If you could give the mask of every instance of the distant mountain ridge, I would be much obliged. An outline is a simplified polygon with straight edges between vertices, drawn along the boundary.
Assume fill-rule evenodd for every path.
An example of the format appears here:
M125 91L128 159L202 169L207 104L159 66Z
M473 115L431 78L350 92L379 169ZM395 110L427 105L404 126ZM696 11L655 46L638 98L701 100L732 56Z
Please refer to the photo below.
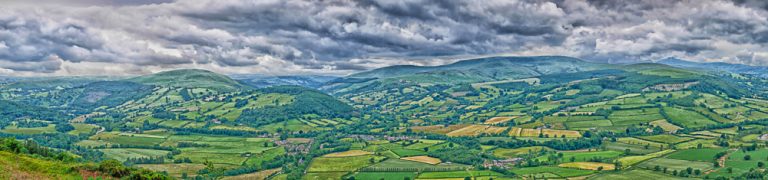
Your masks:
M403 65L391 66L372 70L355 74L348 76L354 78L378 78L398 76L405 76L428 73L452 73L450 72L461 73L470 76L475 74L478 78L499 79L511 77L530 76L567 72L575 72L594 69L602 64L588 62L577 58L562 56L500 56L498 57L491 57L463 60L451 64L436 66L425 66Z
M207 70L197 69L181 69L179 70L173 70L131 78L126 80L149 85L170 86L174 87L197 88L206 88L227 91L232 91L246 87L248 87L224 75L215 73Z
M723 71L740 74L744 74L753 75L764 78L768 78L768 67L764 66L754 66L739 64L735 64L720 62L713 62L709 63L689 61L675 58L667 58L656 62L659 63L682 68L690 68L706 70L711 71Z
M340 78L335 76L311 75L302 75L280 76L274 76L258 74L234 74L228 76L246 85L257 88L261 88L284 85L290 85L301 86L309 88L317 88L328 82L338 78Z
M498 57L491 57L472 59L460 61L451 64L436 66L424 66L402 65L385 67L355 74L332 81L320 88L333 94L346 91L354 91L361 88L378 88L390 86L394 84L411 83L446 84L467 83L484 82L532 77L551 74L570 73L580 72L601 69L608 67L613 67L616 65L589 62L577 58L562 56L502 56Z

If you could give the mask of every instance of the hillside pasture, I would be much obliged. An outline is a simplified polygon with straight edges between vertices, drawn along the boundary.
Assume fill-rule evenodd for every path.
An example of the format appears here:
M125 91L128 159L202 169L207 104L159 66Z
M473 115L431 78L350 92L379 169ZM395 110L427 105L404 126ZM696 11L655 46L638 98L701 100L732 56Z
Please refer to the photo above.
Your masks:
M374 180L372 179L381 180L396 180L411 179L415 179L415 178L417 174L416 172L357 172L352 175L355 179L359 179L364 180L369 179Z
M348 150L350 151L339 152L327 154L322 156L323 157L348 157L353 156L370 155L374 153L366 151L358 150Z
M604 141L603 146L606 150L610 150L622 152L625 152L626 148L630 150L630 154L637 155L647 154L651 153L658 152L660 148L651 147L647 148L643 145L637 144L629 144L617 142L605 142Z
M153 157L155 158L160 157L164 157L171 151L159 150L149 149L127 148L111 148L109 149L100 149L101 152L103 152L105 157L114 159L122 162L130 158L146 158Z
M644 136L638 137L638 138L650 141L668 144L675 144L686 141L692 140L694 138L686 137L682 137L673 135L665 134L660 134L662 135Z
M688 178L677 177L656 172L648 170L636 169L632 169L632 170L613 173L605 173L595 176L589 179L596 180L635 180L639 179L650 180L684 180Z
M562 178L583 176L590 175L596 172L591 170L586 170L571 168L567 168L552 166L541 166L537 167L514 168L510 170L516 174L527 177L539 177L543 176L549 178Z
M558 165L559 167L572 168L588 170L598 170L602 168L602 170L614 170L616 165L608 163L590 162L570 162L568 163L563 163Z
M663 110L667 114L669 118L668 120L676 124L680 124L685 127L693 128L704 127L708 125L713 125L717 123L702 115L698 113L678 108L670 107L664 107Z
M667 156L666 157L666 158L683 160L693 161L712 162L714 159L716 154L727 151L727 149L687 149L683 150L678 150L678 151Z
M309 172L348 172L353 171L366 166L371 165L370 159L376 159L380 160L384 158L380 156L368 155L363 155L361 156L339 157L322 157L314 158L310 164L307 170Z
M656 166L659 166L663 168L668 168L670 172L674 170L681 171L686 169L689 167L703 171L709 170L713 168L712 162L702 162L682 160L677 159L661 158L655 158L657 159L652 159L637 165L639 167L647 169L652 169Z
M617 159L618 162L621 162L623 167L629 167L638 163L645 161L649 159L660 157L670 153L675 152L675 150L668 149L668 150L661 151L644 155L636 156L628 156Z
M519 155L531 153L540 151L544 149L548 150L551 148L540 146L533 146L529 147L525 147L513 149L502 148L498 148L493 151L493 155L497 157L506 158L513 158L518 156Z
M657 147L655 148L661 147L665 147L666 145L667 144L662 143L645 140L632 137L623 137L617 139L617 142L625 143L626 144L643 145L647 145L651 147Z
M563 152L558 152L563 154L563 157L558 161L563 162L569 162L572 158L576 161L573 162L585 162L591 160L589 159L597 158L612 159L621 156L624 152L612 151L567 151ZM549 161L548 156L542 156L535 158L541 161Z

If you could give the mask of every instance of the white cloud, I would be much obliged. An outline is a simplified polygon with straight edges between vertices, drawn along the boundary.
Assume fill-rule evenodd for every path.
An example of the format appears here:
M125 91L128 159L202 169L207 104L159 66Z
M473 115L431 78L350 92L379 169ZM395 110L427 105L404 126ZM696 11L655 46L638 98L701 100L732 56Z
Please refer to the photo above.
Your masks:
M761 2L699 1L660 2L656 1L524 1L510 0L472 1L407 0L315 1L289 0L243 1L221 1L205 0L152 4L152 0L144 0L129 4L108 4L87 0L77 0L76 6L36 5L15 1L0 8L0 68L2 73L16 75L55 75L140 74L178 68L203 68L225 73L323 73L346 74L367 69L399 64L435 65L453 62L461 58L494 55L565 55L606 62L632 62L653 60L673 56L703 61L720 61L767 66L768 20L768 12L753 5Z

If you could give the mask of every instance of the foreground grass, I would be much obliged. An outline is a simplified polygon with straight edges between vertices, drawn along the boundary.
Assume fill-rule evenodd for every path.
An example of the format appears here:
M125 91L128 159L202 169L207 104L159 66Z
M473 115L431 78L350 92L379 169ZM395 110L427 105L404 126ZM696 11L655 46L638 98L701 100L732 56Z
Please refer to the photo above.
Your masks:
M0 179L82 179L78 171L73 168L76 165L72 164L33 158L26 155L13 154L8 152L0 151Z

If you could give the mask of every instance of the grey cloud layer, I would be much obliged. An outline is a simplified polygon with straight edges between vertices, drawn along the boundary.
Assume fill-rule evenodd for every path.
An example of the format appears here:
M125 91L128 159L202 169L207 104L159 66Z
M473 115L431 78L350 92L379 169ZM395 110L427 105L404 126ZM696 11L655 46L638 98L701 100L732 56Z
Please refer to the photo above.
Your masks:
M290 0L226 1L203 0L156 4L109 6L16 6L0 7L0 74L81 74L96 73L137 74L173 68L205 68L227 73L346 73L395 64L438 64L452 61L452 57L498 54L531 55L565 55L606 62L632 62L653 60L672 56L703 61L720 61L768 66L768 46L768 6L763 1L668 1L664 0L624 1L578 1L574 0L540 1L493 0L479 1L403 0L337 0L315 1Z

